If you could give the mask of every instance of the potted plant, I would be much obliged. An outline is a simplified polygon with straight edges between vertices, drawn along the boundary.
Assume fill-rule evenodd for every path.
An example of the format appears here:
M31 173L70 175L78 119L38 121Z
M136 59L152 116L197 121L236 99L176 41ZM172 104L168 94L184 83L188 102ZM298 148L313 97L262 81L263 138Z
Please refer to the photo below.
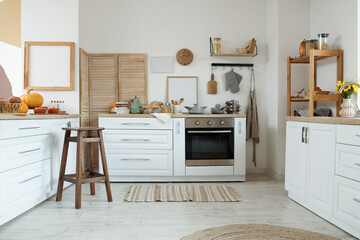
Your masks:
M351 102L351 97L354 92L357 93L357 92L359 88L359 84L355 81L338 81L337 84L337 94L341 94L340 95L343 99L343 103L341 104L341 108L342 108L339 113L341 117L352 117L356 114L353 108L353 104Z

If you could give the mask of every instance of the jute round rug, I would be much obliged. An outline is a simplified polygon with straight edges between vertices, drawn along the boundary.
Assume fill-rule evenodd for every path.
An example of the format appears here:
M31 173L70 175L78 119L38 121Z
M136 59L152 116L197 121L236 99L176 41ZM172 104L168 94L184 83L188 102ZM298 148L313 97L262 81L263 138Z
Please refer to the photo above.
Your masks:
M316 240L337 240L339 239L322 234L299 229L269 225L257 224L234 224L207 229L196 232L188 236L182 238L182 240L239 240L243 239L250 240Z

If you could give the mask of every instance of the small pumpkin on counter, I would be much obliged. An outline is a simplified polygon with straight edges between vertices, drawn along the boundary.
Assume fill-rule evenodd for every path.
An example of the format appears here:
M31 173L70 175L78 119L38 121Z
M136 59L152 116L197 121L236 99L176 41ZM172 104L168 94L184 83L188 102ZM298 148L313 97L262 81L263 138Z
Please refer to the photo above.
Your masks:
M37 107L41 107L44 101L43 96L38 93L34 93L30 92L34 89L29 89L31 90L28 90L27 94L21 95L20 97L23 103L27 104L30 109L33 109Z
M22 105L20 109L19 113L27 113L29 108L28 107L26 103L22 103Z

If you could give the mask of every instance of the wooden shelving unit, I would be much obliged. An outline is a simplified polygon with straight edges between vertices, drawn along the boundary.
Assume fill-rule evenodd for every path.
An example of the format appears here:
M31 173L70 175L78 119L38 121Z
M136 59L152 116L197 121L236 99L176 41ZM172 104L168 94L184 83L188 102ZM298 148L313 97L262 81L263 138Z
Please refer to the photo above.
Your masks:
M336 102L336 115L339 116L340 107L342 100L340 94L332 95L316 95L314 91L314 87L317 86L316 72L317 70L317 61L333 57L337 57L337 81L343 81L343 50L310 50L310 55L301 57L295 58L288 57L287 62L287 116L291 116L291 102L309 102L309 115L314 117L314 110L316 106L316 101L329 101ZM309 98L302 98L291 96L291 64L309 64L310 66L309 88L310 90ZM334 85L337 83L335 81Z

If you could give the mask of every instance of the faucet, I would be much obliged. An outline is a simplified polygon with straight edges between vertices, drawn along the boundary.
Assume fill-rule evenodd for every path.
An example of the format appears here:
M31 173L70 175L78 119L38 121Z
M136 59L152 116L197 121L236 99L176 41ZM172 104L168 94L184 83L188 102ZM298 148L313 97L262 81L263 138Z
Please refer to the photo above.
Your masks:
M359 87L360 89L360 84L354 82L351 82L347 83L340 87L338 92L341 94L342 93L344 88L347 86L351 85L355 85Z

